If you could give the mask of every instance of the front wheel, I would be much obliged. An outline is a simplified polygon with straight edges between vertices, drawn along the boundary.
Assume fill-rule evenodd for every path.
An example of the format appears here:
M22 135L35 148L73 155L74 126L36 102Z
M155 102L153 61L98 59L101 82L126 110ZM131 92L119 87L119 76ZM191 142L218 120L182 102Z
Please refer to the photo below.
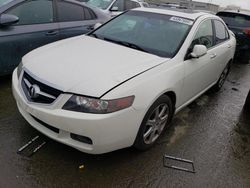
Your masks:
M230 70L230 64L228 64L224 69L220 76L220 77L216 84L214 85L212 89L214 90L212 91L218 92L222 87L225 82Z
M153 146L154 144L158 139L162 133L163 131L170 122L172 118L173 114L173 105L171 100L168 96L164 95L163 95L155 101L146 114L142 122L138 133L135 141L134 146L137 149L142 150L146 150Z

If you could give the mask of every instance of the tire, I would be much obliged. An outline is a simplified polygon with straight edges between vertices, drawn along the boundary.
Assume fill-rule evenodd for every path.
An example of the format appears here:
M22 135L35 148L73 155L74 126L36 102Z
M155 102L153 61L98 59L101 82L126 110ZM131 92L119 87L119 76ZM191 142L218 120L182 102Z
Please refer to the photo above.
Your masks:
M162 133L167 127L171 121L173 116L174 111L173 108L173 104L170 98L167 95L163 95L157 99L152 105L149 109L144 118L142 122L135 141L134 143L134 147L139 150L146 150L150 148L154 145L161 135Z
M245 102L244 108L248 111L250 111L250 90L249 92Z
M218 81L217 82L212 88L213 91L216 92L220 91L220 90L225 82L228 75L230 71L230 62L224 69L220 76Z

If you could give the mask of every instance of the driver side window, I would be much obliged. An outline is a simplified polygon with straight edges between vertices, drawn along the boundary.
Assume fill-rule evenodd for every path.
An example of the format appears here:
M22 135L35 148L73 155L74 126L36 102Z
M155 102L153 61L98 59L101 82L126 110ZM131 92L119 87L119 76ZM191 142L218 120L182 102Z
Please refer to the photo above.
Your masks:
M15 25L26 25L37 24L52 23L53 21L53 5L52 0L32 0L28 1L25 1L17 6L13 8L12 8L5 13L10 14L17 16L19 18L19 22Z
M205 45L208 49L214 46L213 37L213 33L212 22L211 20L207 20L200 24L200 25L192 42L191 48L192 47L194 47L196 45Z

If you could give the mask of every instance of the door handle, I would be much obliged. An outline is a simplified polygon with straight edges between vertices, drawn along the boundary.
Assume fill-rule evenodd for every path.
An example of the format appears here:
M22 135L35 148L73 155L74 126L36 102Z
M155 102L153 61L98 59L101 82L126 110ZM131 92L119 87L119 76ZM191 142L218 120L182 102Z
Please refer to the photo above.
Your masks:
M52 30L53 31L48 31L46 34L46 36L53 36L58 34L58 31Z
M210 55L210 59L213 59L218 56L214 53L215 54L212 54Z
M231 44L228 44L227 47L230 48L232 47Z

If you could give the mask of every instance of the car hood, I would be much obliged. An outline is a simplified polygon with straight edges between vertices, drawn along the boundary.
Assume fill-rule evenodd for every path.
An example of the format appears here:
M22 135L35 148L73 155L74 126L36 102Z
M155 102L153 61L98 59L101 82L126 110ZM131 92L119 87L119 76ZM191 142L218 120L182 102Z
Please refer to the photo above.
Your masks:
M166 61L167 59L156 56L123 46L91 37L87 36L80 36L53 43L37 49L24 56L23 62L24 69L40 81L46 84L56 88L62 91L89 96L100 97L106 92L121 83L129 79Z

